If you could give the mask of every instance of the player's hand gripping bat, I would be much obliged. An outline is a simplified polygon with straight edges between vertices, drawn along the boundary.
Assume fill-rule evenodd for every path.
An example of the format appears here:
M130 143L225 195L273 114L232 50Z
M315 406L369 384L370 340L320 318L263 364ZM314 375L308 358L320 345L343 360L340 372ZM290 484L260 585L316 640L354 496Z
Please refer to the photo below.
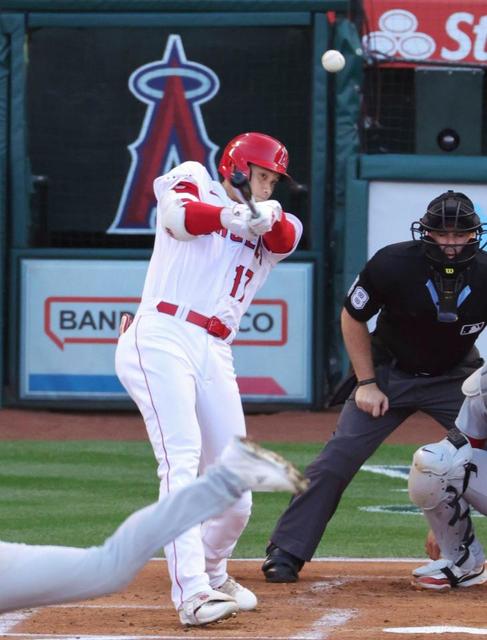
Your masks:
M248 179L244 173L240 171L235 171L231 176L230 182L233 187L239 190L246 203L250 209L252 213L252 218L259 218L260 215L256 208L253 200L249 182Z

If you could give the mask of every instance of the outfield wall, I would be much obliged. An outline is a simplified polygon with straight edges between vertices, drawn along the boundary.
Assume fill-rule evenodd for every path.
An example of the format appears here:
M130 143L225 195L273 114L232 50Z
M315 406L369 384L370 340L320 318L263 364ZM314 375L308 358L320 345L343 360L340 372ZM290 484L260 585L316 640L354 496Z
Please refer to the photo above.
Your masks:
M122 408L131 406L125 396L113 392L112 362L120 304L113 299L137 299L139 282L116 294L121 277L112 276L111 265L146 264L153 241L154 200L151 187L152 179L183 159L199 159L214 176L221 147L238 131L263 130L287 142L295 188L276 193L286 209L297 214L306 229L298 251L288 262L301 279L284 292L279 271L271 275L264 294L246 316L235 350L247 409L322 408L347 366L338 320L344 293L372 249L397 237L409 238L409 220L422 214L424 198L444 187L471 188L482 214L484 205L485 155L466 155L461 145L450 154L436 148L436 155L421 155L421 138L437 125L434 119L415 118L424 106L421 91L426 72L400 60L382 61L364 54L356 2L300 0L180 1L146 0L36 0L3 0L0 16L0 258L3 270L0 324L4 338L0 378L1 400L5 405ZM407 0L399 14L382 1L369 24L396 29L400 17L421 28L423 5ZM451 82L475 81L466 103L479 105L479 66L470 74L449 68L433 77L439 92L447 91ZM324 73L320 60L323 50L334 47L345 54L346 68L337 75ZM49 278L41 300L30 267L43 263ZM468 121L469 140L473 129L484 150L486 134L480 121ZM52 276L53 263L61 274L78 274L74 280ZM80 362L93 371L87 388ZM451 102L441 98L437 109Z
M4 404L25 406L102 407L130 407L126 394L113 393L113 355L120 304L113 299L137 299L140 281L120 292L124 269L135 263L145 266L153 243L154 201L151 185L154 178L185 159L199 159L215 178L218 158L225 143L239 131L264 131L286 142L291 155L290 170L298 187L278 194L286 209L297 213L306 228L299 252L287 263L298 279L285 288L278 268L247 316L235 348L245 403L255 407L321 407L327 394L328 363L325 330L328 320L325 291L328 269L324 253L333 209L327 202L328 160L330 149L328 102L329 79L320 64L321 53L329 47L336 18L343 20L348 3L340 1L186 2L139 1L69 2L24 2L5 0L0 19L0 248L5 269L3 320L5 347L2 388ZM113 264L121 265L119 274L113 272ZM87 369L93 377L86 383Z

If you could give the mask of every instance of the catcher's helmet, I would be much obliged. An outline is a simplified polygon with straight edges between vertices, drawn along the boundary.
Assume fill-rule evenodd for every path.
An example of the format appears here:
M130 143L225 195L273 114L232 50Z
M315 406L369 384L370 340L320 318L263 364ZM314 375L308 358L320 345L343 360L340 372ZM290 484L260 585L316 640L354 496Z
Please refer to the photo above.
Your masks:
M231 175L236 171L241 171L250 179L250 170L249 163L254 164L276 172L284 176L289 177L286 172L289 159L286 147L276 139L265 134L254 132L248 132L240 135L231 140L224 149L218 168L219 173L226 179L230 179Z
M429 235L429 231L454 231L463 233L474 232L475 236L465 245L458 245L461 249L453 260L456 264L471 260L480 247L480 239L485 232L472 202L465 194L449 190L431 201L428 206L425 214L410 226L414 240L421 240L425 245L426 255L433 260L439 262L445 262L445 256L435 240Z

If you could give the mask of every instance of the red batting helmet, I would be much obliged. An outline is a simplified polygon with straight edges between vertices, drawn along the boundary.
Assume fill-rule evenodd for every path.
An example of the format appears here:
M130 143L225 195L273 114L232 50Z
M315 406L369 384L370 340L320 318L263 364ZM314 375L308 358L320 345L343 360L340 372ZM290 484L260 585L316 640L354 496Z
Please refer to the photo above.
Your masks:
M229 142L224 150L219 164L218 171L224 178L229 179L234 171L242 171L249 179L250 175L249 163L254 164L276 172L284 176L289 177L286 171L289 159L287 150L283 144L276 139L265 134L254 132L250 132L239 135Z

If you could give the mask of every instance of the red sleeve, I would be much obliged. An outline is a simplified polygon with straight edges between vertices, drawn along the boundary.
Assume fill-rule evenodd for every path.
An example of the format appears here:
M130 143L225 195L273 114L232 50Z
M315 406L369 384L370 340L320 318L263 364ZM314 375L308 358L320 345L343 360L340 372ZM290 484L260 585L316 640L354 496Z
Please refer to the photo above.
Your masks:
M220 213L223 207L214 206L202 202L188 201L185 205L185 226L187 231L193 235L205 235L223 228L220 218Z
M487 439L479 439L471 437L472 436L467 436L469 440L471 445L473 448L484 449Z
M181 181L172 187L172 190L176 192L180 195L188 194L200 199L198 187L194 183L185 181Z
M223 228L220 219L220 214L222 207L219 207L207 204L199 200L200 196L197 186L192 182L181 181L171 189L183 197L185 212L185 227L188 232L193 235L205 235ZM184 200L185 194L198 198L198 202L191 199Z
M288 221L283 211L281 220L273 225L272 230L263 235L263 241L266 248L271 252L281 254L289 253L293 248L296 236L294 225L289 220Z

